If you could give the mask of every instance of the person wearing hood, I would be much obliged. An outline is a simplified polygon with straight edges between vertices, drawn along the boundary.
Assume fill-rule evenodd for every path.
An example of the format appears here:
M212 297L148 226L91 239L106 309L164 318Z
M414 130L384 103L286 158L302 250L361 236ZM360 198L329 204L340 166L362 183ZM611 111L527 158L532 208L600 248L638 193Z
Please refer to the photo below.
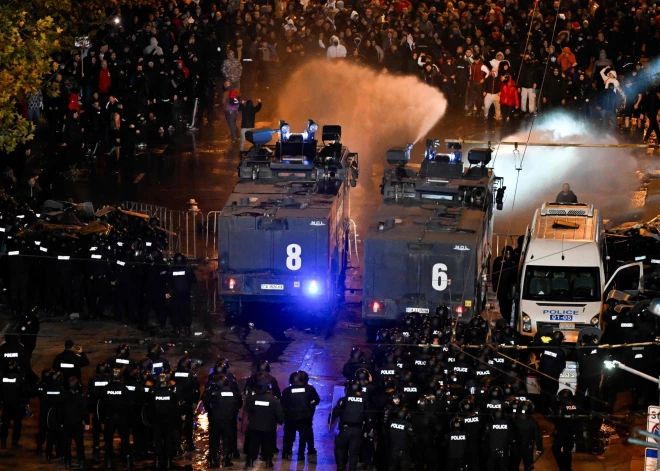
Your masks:
M502 82L502 86L500 92L500 106L502 115L506 121L510 119L514 109L516 110L520 108L519 94L518 93L517 86L510 73L505 75L501 76Z
M577 66L577 60L575 56L569 47L563 47L562 52L558 58L558 62L563 71L565 72L571 68Z
M504 60L504 54L501 52L497 52L495 58L490 60L490 65L492 70L498 71L498 69L500 62Z
M542 98L542 102L546 109L566 104L567 88L567 82L561 74L558 68L553 68L551 73L546 78L546 86Z
M150 45L146 47L145 47L143 51L144 55L163 55L163 49L158 46L158 41L156 37L152 37L150 40Z
M227 57L224 61L222 65L222 72L224 76L225 80L230 82L232 87L236 89L240 89L240 83L242 72L242 66L240 61L236 58L233 50L229 50Z
M593 77L600 73L601 70L607 67L612 67L613 65L612 60L608 59L607 54L605 50L601 50L599 53L599 59L595 61L593 65L592 76ZM598 87L601 89L605 86L603 85Z
M245 136L246 132L255 128L256 113L260 111L262 107L262 100L258 98L256 107L251 100L242 101L238 108L241 113L240 147L239 145L240 152L244 150Z
M572 84L570 90L574 106L578 111L579 115L587 118L591 118L592 102L592 90L590 82L584 71L580 70L578 73L578 78Z
M619 81L617 79L617 73L609 65L600 70L600 75L602 79L604 84L604 88L608 88L610 84L614 85L614 88L619 89L620 87Z
M520 87L519 91L521 95L521 109L523 113L536 114L536 109L537 89L539 82L539 73L537 61L531 55L526 53L523 58L524 62L521 71L518 83Z

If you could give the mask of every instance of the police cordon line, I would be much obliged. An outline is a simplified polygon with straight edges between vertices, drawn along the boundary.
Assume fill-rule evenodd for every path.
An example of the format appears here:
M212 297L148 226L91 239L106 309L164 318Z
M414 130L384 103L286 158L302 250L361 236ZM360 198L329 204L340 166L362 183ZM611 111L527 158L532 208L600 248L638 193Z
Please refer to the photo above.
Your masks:
M23 418L31 413L28 402L36 396L39 401L39 426L36 438L36 455L44 454L47 461L62 459L65 467L82 469L92 464L85 456L84 431L92 429L92 461L100 461L103 441L103 463L108 470L115 466L114 436L120 437L120 460L123 466L132 467L136 461L153 461L156 468L172 469L174 460L195 450L193 432L195 415L207 413L209 426L209 468L233 466L232 459L240 458L238 443L238 421L247 422L243 451L246 455L245 468L252 466L260 455L267 468L273 468L273 455L276 451L276 433L278 426L284 424L283 458L290 460L296 435L301 434L297 460L316 459L311 419L320 400L305 371L294 371L289 378L289 386L281 390L275 377L270 374L270 363L265 360L258 362L256 373L248 377L242 392L226 358L219 358L209 373L203 393L191 359L185 356L180 358L173 370L160 344L152 344L146 349L147 356L138 361L131 357L131 348L125 344L119 345L114 356L97 364L94 375L88 380L86 392L82 385L81 369L91 364L82 348L67 339L64 351L55 357L52 368L43 369L40 382L36 383L24 348L13 334L8 334L0 350L2 417L0 449L6 449L9 429L13 424L12 448L19 449ZM71 441L76 443L76 462L72 460Z

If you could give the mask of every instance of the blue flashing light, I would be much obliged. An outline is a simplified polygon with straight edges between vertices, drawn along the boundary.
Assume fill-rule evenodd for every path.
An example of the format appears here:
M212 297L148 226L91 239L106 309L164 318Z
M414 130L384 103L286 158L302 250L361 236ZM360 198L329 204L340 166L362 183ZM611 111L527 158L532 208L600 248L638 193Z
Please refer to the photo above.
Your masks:
M319 286L317 280L311 280L308 285L307 290L309 295L315 295L319 293Z

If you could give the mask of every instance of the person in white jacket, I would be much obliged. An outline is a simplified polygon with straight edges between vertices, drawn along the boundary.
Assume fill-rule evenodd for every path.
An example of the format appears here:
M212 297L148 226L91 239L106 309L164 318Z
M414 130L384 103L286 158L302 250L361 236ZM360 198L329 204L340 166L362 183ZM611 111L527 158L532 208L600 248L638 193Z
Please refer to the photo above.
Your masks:
M338 36L333 36L331 39L331 45L327 49L326 55L328 60L329 59L346 58L347 54L346 48L340 42Z

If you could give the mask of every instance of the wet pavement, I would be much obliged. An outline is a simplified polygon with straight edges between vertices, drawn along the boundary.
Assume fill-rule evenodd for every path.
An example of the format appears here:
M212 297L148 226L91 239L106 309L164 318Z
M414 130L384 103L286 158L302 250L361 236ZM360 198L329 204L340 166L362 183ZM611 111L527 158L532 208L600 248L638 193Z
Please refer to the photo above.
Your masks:
M206 297L205 301L197 300L193 336L186 339L175 339L168 335L146 334L131 326L118 325L115 321L101 321L44 319L32 368L39 374L62 348L65 339L70 338L83 346L89 355L92 365L84 370L85 385L96 363L112 355L118 343L126 342L132 347L132 358L141 359L150 343L173 344L164 355L172 362L185 355L205 361L196 371L202 383L216 358L229 358L232 372L242 381L251 374L254 364L264 358L271 360L272 370L283 388L287 383L290 372L301 369L307 370L322 399L316 413L314 426L318 455L315 461L297 462L295 446L292 462L277 460L276 469L297 470L334 470L333 435L326 425L331 408L334 388L343 384L340 371L353 345L366 345L366 332L360 321L359 301L361 244L357 255L351 261L353 278L349 282L354 291L335 319L319 329L313 329L305 319L292 319L283 313L274 311L255 313L253 329L242 322L232 326L225 325L221 309L204 294L204 286L213 287L213 277L204 278L209 284L202 283L200 298ZM100 174L78 182L56 182L55 190L62 199L71 197L74 201L91 201L97 205L125 201L137 201L183 210L189 198L195 198L203 212L220 209L236 180L239 161L238 146L229 139L227 125L221 119L209 125L201 124L198 133L179 136L162 152L155 152L144 156L116 176ZM574 456L573 470L641 470L642 449L624 444L622 439L614 438L603 456L580 454ZM449 113L434 128L427 137L496 140L513 132L513 126L503 127L480 119L456 117ZM369 216L381 201L378 191L383 165L375 161L361 172L361 184L352 192L351 215L357 224L358 239L366 231ZM30 403L35 416L25 419L21 450L0 450L0 469L58 469L63 467L60 462L49 463L34 456L38 401ZM207 428L206 416L197 417L196 439L197 451L176 462L176 469L206 470ZM557 468L550 452L552 425L543 421L546 452L536 465L536 471L553 471ZM268 108L267 91L264 98L265 109L257 126L273 124L280 118L273 107ZM90 467L99 468L102 464L91 460L91 435L86 433L86 449ZM643 169L653 163L642 151L634 155ZM13 321L0 313L0 329ZM624 420L618 429L622 434L634 421ZM136 463L135 469L150 469L151 462ZM520 216L514 213L510 215L497 215L503 222ZM241 460L234 460L234 469L243 468L243 454ZM642 213L658 213L655 203ZM535 162L528 168L541 171L541 163ZM622 403L618 409L623 415L627 411ZM418 155L419 144L412 153ZM281 430L277 441L281 447Z

